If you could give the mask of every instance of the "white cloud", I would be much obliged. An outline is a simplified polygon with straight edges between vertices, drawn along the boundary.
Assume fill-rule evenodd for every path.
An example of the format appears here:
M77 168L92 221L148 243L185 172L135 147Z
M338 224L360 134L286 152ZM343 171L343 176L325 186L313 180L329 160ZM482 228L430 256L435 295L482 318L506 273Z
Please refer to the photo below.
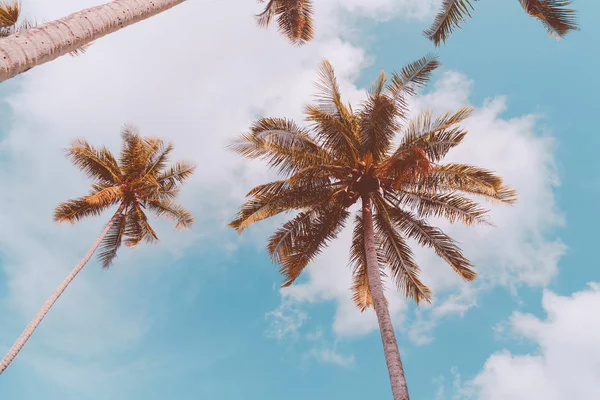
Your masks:
M481 372L462 389L463 397L481 400L560 400L570 398L581 400L596 400L600 391L600 343L597 339L600 335L600 315L597 311L600 307L600 285L593 283L587 289L568 296L561 296L547 290L543 295L542 304L547 316L544 320L530 314L514 313L509 324L513 334L535 343L539 350L533 354L517 355L505 350L492 355L486 362Z
M555 204L553 189L559 184L554 163L554 140L539 127L540 116L534 115L506 118L502 114L507 110L507 98L497 97L486 100L464 124L470 133L462 144L451 151L445 161L467 163L494 170L519 192L519 202L513 207L488 204L495 227L465 227L436 220L437 225L461 243L465 253L478 267L479 278L473 285L466 284L441 260L431 251L414 247L417 260L423 267L423 281L432 288L436 298L432 306L422 305L418 311L414 324L409 324L408 333L413 342L421 344L431 341L431 331L441 319L451 315L461 315L476 304L477 292L496 285L503 285L512 290L521 285L544 286L556 275L558 261L566 248L560 241L548 236L548 232L564 222ZM307 270L308 280L281 291L286 300L300 303L334 299L338 303L333 328L334 332L340 336L363 335L377 328L375 315L371 310L361 314L351 303L350 274L347 266L350 232L348 228ZM425 109L431 109L437 114L453 111L470 103L473 82L459 72L447 71L429 93L417 97L410 103L413 115ZM390 294L390 310L395 326L406 331L407 303L397 295Z

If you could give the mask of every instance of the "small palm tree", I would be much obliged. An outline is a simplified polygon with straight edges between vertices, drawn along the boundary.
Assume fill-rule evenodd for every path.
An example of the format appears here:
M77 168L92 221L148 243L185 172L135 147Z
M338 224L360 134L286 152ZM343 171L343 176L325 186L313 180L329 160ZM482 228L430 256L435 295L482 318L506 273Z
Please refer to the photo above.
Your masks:
M468 165L439 163L449 150L461 143L467 132L456 125L472 114L469 107L433 120L431 113L424 113L407 125L401 123L407 114L406 97L414 94L416 88L425 84L438 63L435 57L428 56L414 62L392 77L387 87L384 72L380 74L359 110L354 110L342 102L332 66L325 60L320 67L319 94L317 102L307 106L305 111L311 126L304 129L291 120L276 118L260 118L246 134L229 145L231 149L247 158L265 160L282 175L282 179L255 187L247 194L249 198L230 225L240 233L251 224L284 212L294 211L298 214L275 232L268 242L268 252L285 277L284 287L292 284L304 269L343 228L354 204L360 200L361 211L356 213L350 255L353 278L353 300L361 311L373 305L379 323L394 399L405 400L409 398L401 360L381 280L387 266L391 279L403 294L417 302L430 301L431 291L419 278L419 268L406 241L414 238L420 245L430 247L468 282L476 277L473 266L450 237L427 222L428 217L441 217L466 224L487 223L486 211L464 194L481 196L493 201L511 204L516 200L516 193L503 184L503 180L487 170Z
M575 11L566 7L571 4L571 0L518 0L527 14L541 21L550 35L559 38L564 37L569 31L578 29L575 17ZM424 35L434 42L437 47L441 42L445 42L454 30L460 26L467 16L471 17L470 10L474 9L471 3L472 0L444 0L442 4L441 9L437 15L432 25L428 30L424 31Z
M268 27L272 19L276 16L278 25L279 31L288 37L291 42L295 44L301 45L313 39L314 35L312 17L313 13L311 0L269 0L265 7L264 11L257 16L257 21L260 26ZM262 3L266 0L258 0Z
M61 204L54 211L54 221L74 223L84 218L99 215L112 206L118 206L117 210L87 253L45 303L0 363L0 374L4 371L17 355L58 298L89 260L98 247L98 257L104 268L108 268L113 261L124 238L126 246L133 247L142 241L151 242L157 241L158 237L150 225L145 211L148 210L159 216L170 218L176 221L176 228L186 228L192 225L193 219L190 213L174 202L182 183L191 176L194 168L190 163L178 162L169 166L169 157L173 147L156 138L143 138L131 128L125 128L122 133L123 148L118 162L108 149L104 147L97 149L81 139L75 140L67 151L68 156L74 164L94 180L90 194L80 198L69 200Z

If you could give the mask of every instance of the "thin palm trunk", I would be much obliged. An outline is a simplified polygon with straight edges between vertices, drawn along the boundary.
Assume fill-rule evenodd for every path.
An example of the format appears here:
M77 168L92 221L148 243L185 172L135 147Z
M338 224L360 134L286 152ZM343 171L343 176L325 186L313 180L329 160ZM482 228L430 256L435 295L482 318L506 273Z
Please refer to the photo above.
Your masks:
M391 385L394 400L409 400L409 396L406 381L398 347L391 319L384 295L383 287L377 257L370 196L362 196L362 212L364 232L364 241L367 263L368 281L378 322L383 344L385 357L388 369Z
M122 204L105 227L97 239L92 246L81 260L47 300L39 311L25 329L0 363L0 373L1 375L19 353L48 312L70 283L83 268L90 259L101 242L109 230L123 212L126 205Z
M0 82L9 79L38 65L48 62L81 48L106 35L167 10L186 0L115 0L103 5L93 7L72 14L64 18L0 39Z

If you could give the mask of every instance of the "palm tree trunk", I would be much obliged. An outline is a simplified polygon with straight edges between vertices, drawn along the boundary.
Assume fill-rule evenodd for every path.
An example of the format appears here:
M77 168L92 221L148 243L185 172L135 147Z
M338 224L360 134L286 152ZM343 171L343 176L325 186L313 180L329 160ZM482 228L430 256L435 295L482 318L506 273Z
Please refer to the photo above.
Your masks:
M394 400L409 400L409 396L406 381L398 347L391 319L384 295L375 245L375 240L370 196L362 196L362 213L364 233L364 241L367 264L368 281L381 334L391 385Z
M89 8L52 22L14 34L8 37L0 39L0 82L4 81L41 64L48 62L82 47L106 35L167 10L186 0L115 0L106 4Z
M47 300L42 307L22 333L0 363L0 375L7 368L24 346L50 309L75 277L82 269L90 259L101 242L109 230L123 212L126 205L122 204L108 223L92 246L81 260Z

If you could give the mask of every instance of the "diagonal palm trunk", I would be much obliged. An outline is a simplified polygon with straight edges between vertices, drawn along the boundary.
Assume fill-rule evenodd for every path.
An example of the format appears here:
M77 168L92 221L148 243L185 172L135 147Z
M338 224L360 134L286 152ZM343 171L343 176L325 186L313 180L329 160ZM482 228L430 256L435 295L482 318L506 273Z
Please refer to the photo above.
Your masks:
M55 59L87 45L93 41L127 26L146 19L171 8L186 0L115 0L106 4L89 8L52 22L0 39L0 83L36 66Z
M25 329L5 356L0 362L0 373L1 375L19 353L48 312L70 283L83 268L89 260L107 233L123 212L126 205L122 204L108 223L92 246L81 260L47 300L39 311Z
M398 347L391 319L384 295L375 245L375 239L371 203L370 197L363 195L362 202L362 213L364 232L364 242L367 262L368 282L372 297L382 339L392 390L394 400L409 400L409 396L406 381Z

